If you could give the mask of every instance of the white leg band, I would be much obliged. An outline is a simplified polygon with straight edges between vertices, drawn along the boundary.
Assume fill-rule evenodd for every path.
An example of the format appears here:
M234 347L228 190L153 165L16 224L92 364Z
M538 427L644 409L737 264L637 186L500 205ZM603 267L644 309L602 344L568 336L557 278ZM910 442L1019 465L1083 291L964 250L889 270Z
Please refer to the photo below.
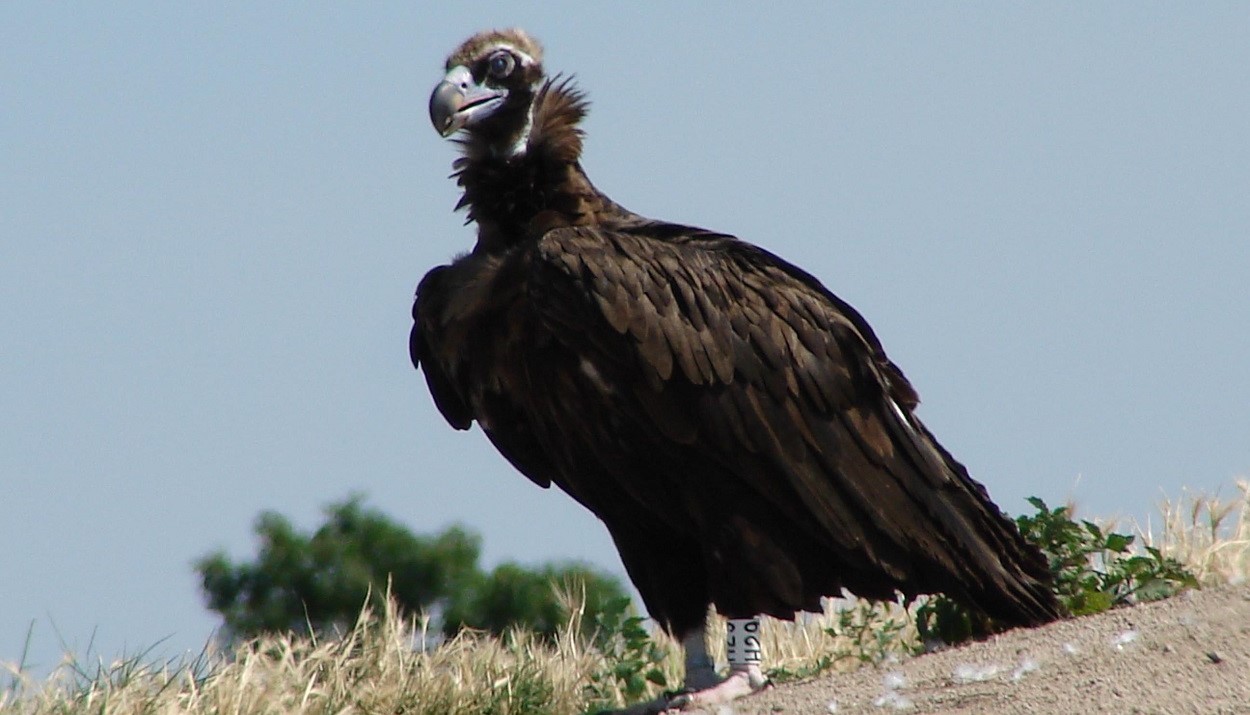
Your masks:
M728 660L731 670L741 666L760 665L762 654L760 635L760 622L757 617L747 619L728 619L726 640Z

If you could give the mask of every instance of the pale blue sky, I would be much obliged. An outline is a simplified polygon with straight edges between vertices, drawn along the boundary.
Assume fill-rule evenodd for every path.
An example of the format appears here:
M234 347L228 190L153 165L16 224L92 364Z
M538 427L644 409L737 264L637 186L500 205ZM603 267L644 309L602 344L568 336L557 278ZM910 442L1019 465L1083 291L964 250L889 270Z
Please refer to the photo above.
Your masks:
M507 467L479 433L454 433L437 414L405 353L412 289L425 270L471 245L448 174L455 150L429 127L425 106L446 54L475 29L521 24L546 44L548 70L574 73L593 101L585 166L600 188L634 211L738 234L801 264L864 313L925 400L920 414L1009 513L1025 511L1024 496L1078 500L1085 514L1144 516L1183 487L1214 489L1250 472L1250 6L1243 3L1162 4L822 3L748 11L577 3L214 4L8 3L0 15L0 545L0 660L15 660L34 621L32 662L46 670L64 644L110 656L156 644L163 655L199 649L217 622L200 600L191 561L215 547L249 555L252 519L273 508L312 528L322 506L355 491L420 533L462 521L484 534L486 562L581 558L620 572L612 545L598 523L559 493L541 491Z

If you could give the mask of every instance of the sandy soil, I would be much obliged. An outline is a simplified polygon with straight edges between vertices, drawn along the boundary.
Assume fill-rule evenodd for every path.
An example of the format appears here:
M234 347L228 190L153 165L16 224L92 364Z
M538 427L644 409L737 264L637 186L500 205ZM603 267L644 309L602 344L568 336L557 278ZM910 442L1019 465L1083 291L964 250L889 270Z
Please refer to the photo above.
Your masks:
M991 640L861 671L778 687L734 704L733 715L906 713L1168 713L1250 713L1250 585L1190 592L1169 600L1053 624L1043 628L1013 631Z

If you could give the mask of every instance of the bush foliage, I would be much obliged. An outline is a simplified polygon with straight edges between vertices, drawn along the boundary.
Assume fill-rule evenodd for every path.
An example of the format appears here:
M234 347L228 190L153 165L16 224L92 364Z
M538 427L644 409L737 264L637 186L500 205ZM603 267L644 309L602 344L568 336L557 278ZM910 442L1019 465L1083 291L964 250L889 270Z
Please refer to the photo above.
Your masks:
M404 614L438 613L442 634L450 637L465 626L498 634L519 625L544 637L552 637L569 614L554 593L553 584L586 593L585 608L593 616L613 600L626 596L617 579L581 564L545 564L533 569L505 563L486 574L479 569L480 536L458 525L431 536L415 535L380 512L364 507L356 495L325 509L325 523L310 535L296 530L287 518L273 511L260 514L254 528L259 544L255 559L237 563L220 551L204 556L195 563L208 607L222 615L228 634L239 640L265 633L344 633L352 628L364 604L381 611L388 593Z

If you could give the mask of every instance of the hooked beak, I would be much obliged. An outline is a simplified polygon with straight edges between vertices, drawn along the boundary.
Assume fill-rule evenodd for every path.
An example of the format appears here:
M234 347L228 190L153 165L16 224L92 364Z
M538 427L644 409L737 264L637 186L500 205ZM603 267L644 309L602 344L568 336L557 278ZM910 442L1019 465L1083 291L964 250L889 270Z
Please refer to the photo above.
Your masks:
M476 84L468 68L459 65L450 70L430 96L429 111L432 124L441 136L445 137L490 115L503 104L507 96L506 90L492 88Z

